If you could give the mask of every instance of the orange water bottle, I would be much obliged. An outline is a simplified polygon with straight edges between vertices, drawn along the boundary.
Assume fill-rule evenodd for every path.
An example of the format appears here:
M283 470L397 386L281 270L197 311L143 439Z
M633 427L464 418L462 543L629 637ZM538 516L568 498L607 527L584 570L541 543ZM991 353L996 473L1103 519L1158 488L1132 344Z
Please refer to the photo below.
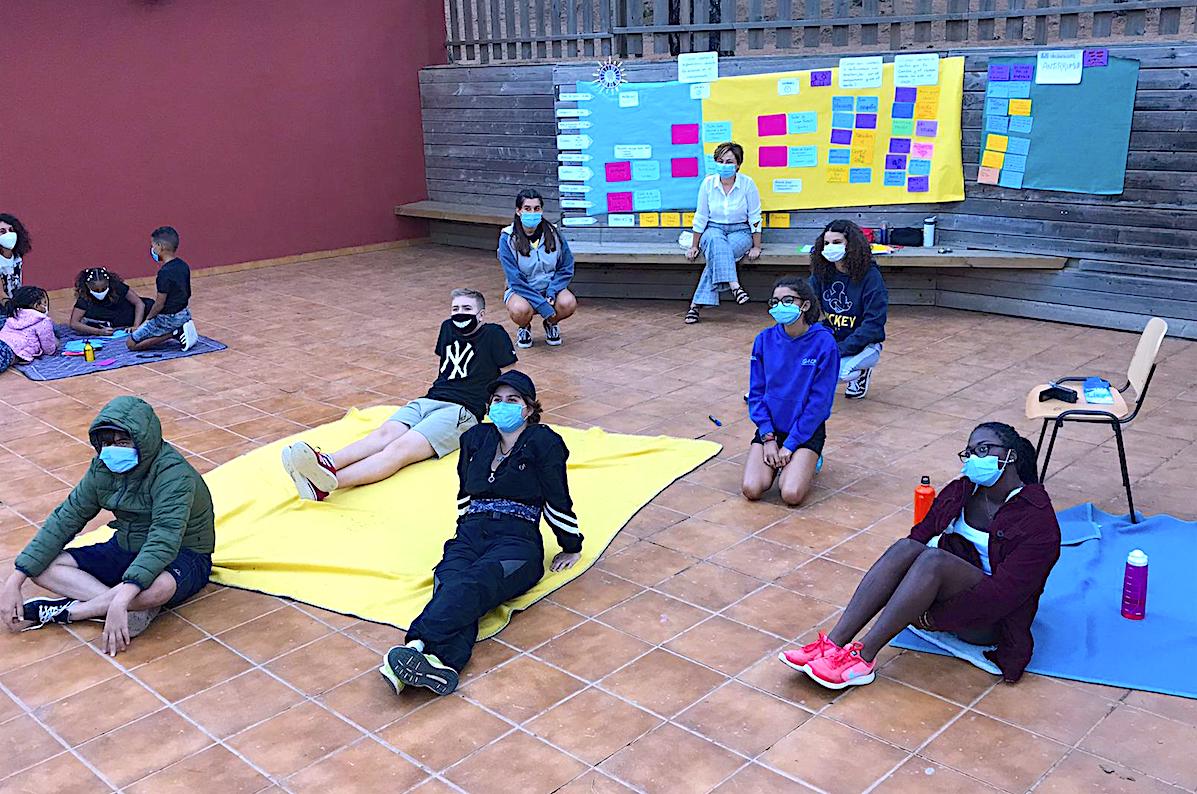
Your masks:
M919 524L928 513L936 496L936 490L931 486L931 482L929 476L923 476L919 484L914 490L914 525Z

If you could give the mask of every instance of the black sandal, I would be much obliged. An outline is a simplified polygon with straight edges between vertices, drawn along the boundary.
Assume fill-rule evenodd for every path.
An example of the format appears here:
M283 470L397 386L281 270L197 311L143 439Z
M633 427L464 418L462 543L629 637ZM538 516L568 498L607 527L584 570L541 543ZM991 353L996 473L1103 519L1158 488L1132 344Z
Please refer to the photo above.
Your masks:
M731 294L736 304L741 305L748 303L750 299L749 294L743 289L739 287L731 289Z
M695 306L692 305L686 313L683 321L687 324L699 323L700 319L699 309Z

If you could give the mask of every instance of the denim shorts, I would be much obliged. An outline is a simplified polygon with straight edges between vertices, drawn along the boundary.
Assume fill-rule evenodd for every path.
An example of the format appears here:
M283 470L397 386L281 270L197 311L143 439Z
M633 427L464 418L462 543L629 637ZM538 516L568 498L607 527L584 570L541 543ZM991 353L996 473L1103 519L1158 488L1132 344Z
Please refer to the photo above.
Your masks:
M73 557L79 568L97 579L107 587L114 587L121 583L129 567L137 556L137 552L130 552L122 549L115 536L106 542L77 548L69 548L64 550ZM177 556L165 569L176 581L176 591L165 607L174 607L189 599L201 590L208 583L212 566L211 555L203 554L181 547Z
M176 314L160 314L146 321L131 333L132 340L139 343L148 339L156 337L169 336L179 329L192 318L189 308L185 308Z

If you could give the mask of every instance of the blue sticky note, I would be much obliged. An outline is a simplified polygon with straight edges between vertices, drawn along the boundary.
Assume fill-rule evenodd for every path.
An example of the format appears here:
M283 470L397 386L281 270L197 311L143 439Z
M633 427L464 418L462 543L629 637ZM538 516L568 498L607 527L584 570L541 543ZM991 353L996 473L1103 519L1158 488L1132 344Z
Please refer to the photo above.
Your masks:
M1009 87L1010 83L1006 82L990 82L987 87L987 97L1009 97Z
M830 148L828 155L828 164L839 165L846 165L850 163L851 150L847 148Z
M853 129L855 126L855 115L850 112L833 112L832 117L832 127L835 129Z
M872 168L851 168L849 172L849 182L855 184L864 184L871 183L872 179Z
M661 209L662 203L661 192L658 190L639 190L634 192L633 197L633 206L635 211L649 211Z
M1007 149L1007 154L1027 155L1029 152L1029 139L1010 136L1008 140Z
M907 118L905 119L897 118L892 121L892 135L897 136L908 137L914 135L914 123L913 118Z
M895 102L892 106L892 118L897 119L913 119L914 113L914 103Z
M906 175L904 171L884 171L883 185L886 187L904 187L906 183Z
M818 146L802 146L794 147L788 147L787 167L794 168L801 168L816 167L818 164Z
M1009 132L1012 133L1030 134L1032 129L1033 121L1033 116L1015 116L1010 118L1009 127Z
M879 98L874 96L861 96L856 98L856 112L861 113L877 113L879 109Z
M712 121L710 122L704 122L702 133L704 142L722 142L732 140L732 126L730 121Z
M985 116L985 131L991 133L1006 134L1008 131L1008 118L1005 116Z
M1022 189L1024 174L1020 171L1012 171L1008 169L1003 169L1000 173L998 184L1003 187L1017 189Z
M854 108L854 98L851 96L834 96L832 100L832 111L844 111L851 112Z
M817 132L817 120L818 116L817 112L795 112L787 114L787 129L789 134L807 134Z
M1003 165L1003 170L1022 172L1026 171L1027 155L1012 154L1007 151Z
M1007 115L1008 101L1003 98L987 98L985 108L985 116L998 116Z
M910 159L908 163L908 171L911 176L928 176L931 172L931 160L925 159Z
M1023 81L1008 83L1007 96L1010 98L1030 98L1031 83Z
M649 181L660 180L660 163L655 161L632 161L631 166L632 180Z

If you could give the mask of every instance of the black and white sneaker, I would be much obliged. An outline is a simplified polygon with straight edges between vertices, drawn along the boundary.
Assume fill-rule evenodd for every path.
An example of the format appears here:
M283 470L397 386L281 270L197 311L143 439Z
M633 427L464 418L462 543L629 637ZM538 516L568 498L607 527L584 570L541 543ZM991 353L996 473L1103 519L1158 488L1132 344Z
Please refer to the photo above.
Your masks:
M865 397L868 391L871 378L872 368L862 370L859 376L847 384L845 391L845 398L850 399L861 399Z
M25 629L26 631L39 629L51 623L56 623L64 625L71 623L69 609L77 601L69 598L33 598L25 601L23 605L23 616L24 620L33 624Z
M530 349L533 345L533 340L530 326L517 328L516 347L520 349Z
M440 661L435 655L425 653L410 644L391 648L386 657L384 668L389 672L383 672L384 677L393 684L392 677L405 685L427 688L438 695L449 695L457 688L459 681L458 672Z
M542 324L544 325L545 341L548 346L558 346L562 344L562 339L559 325L550 323L546 321Z

